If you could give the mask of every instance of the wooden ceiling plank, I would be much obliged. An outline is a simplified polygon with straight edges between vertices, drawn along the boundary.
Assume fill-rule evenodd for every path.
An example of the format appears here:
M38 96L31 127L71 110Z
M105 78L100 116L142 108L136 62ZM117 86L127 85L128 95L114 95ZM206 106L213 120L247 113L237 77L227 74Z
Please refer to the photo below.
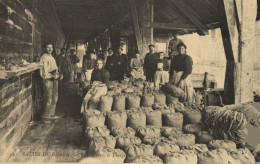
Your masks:
M172 0L166 0L170 3L171 3L179 9L180 15L185 15L190 21L191 22L196 26L197 26L197 27L199 31L197 32L201 35L206 35L208 34L206 30L206 28L194 15L189 9L188 5L184 5L180 2L182 1Z

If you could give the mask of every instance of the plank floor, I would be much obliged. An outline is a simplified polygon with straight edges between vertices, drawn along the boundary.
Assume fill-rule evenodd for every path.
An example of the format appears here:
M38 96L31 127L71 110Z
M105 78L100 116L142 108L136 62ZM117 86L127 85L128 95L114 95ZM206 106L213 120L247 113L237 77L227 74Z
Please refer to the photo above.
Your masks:
M48 125L37 122L30 125L24 136L16 148L15 151L9 159L8 162L77 162L81 156L85 154L84 148L82 144L82 128L80 116L81 97L76 94L68 93L60 99L57 106L56 113L59 115L63 115L63 117L54 123Z

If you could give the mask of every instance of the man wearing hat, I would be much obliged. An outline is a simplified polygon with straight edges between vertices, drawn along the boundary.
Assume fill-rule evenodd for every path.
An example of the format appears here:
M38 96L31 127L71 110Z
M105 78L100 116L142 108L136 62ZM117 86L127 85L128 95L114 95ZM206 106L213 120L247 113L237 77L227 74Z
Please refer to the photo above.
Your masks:
M151 44L147 47L149 47L149 53L147 53L144 59L144 73L146 77L146 81L151 82L155 81L154 80L154 75L156 71L156 64L158 57L158 53L154 52L155 45Z

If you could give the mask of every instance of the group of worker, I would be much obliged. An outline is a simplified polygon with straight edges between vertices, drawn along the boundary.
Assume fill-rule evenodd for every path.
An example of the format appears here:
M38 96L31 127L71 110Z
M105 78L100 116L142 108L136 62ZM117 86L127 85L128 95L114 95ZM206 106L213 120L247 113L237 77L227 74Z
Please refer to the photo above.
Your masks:
M186 45L174 34L174 39L170 41L168 49L170 54L167 58L163 52L155 53L155 46L151 44L149 46L149 53L146 54L144 59L142 58L140 53L136 52L133 58L129 59L127 55L123 53L123 48L119 46L115 53L110 47L108 50L108 54L103 58L98 58L95 52L87 52L83 59L82 71L85 76L84 81L100 81L105 83L109 81L118 81L120 82L124 80L127 75L130 79L141 78L147 79L146 81L154 83L155 88L159 89L160 86L170 82L181 88L185 91L185 101L192 101L193 91L191 80L189 75L191 74L193 62L191 57L186 54ZM43 122L48 122L51 120L59 118L55 114L55 110L58 97L58 92L62 92L65 83L74 81L75 76L77 69L77 64L79 60L74 49L70 49L70 55L67 55L65 48L61 49L61 54L54 58L52 54L53 50L53 44L48 43L45 48L45 52L40 59L40 63L43 64L43 68L40 70L40 74L43 79L44 91L44 107L42 117ZM60 81L58 86L58 80Z

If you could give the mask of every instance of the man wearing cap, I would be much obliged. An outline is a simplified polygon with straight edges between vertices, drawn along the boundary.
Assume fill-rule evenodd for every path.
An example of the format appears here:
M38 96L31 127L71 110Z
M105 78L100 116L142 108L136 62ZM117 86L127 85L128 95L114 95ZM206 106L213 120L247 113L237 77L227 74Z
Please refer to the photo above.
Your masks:
M154 50L155 46L152 44L151 44L147 47L149 47L149 53L146 54L144 61L144 73L146 77L146 81L151 82L155 81L154 80L154 75L156 71L156 64L158 57L158 53L155 53Z

